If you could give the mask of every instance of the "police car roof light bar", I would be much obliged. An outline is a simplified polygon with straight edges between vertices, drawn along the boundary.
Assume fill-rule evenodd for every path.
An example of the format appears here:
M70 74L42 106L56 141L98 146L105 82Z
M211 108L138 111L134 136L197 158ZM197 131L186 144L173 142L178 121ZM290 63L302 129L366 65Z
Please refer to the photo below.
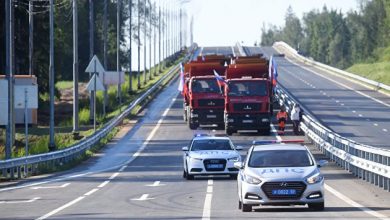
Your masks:
M302 139L298 139L294 140L254 140L252 143L252 145L266 145L270 144L285 143L304 143L304 140Z

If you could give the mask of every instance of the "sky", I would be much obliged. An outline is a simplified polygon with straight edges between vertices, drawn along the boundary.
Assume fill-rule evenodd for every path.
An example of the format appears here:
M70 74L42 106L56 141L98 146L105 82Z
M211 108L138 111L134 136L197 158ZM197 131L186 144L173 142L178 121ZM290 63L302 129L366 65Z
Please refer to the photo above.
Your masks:
M269 24L280 26L284 26L284 18L288 7L291 5L293 10L297 17L301 19L305 13L315 9L321 10L324 5L329 9L335 9L340 10L345 13L351 10L358 10L358 0L265 0L193 0L186 4L189 16L193 15L194 19L194 42L201 46L231 46L238 42L243 42L243 45L253 45L255 41L259 41L261 36L261 29L264 23L267 28Z

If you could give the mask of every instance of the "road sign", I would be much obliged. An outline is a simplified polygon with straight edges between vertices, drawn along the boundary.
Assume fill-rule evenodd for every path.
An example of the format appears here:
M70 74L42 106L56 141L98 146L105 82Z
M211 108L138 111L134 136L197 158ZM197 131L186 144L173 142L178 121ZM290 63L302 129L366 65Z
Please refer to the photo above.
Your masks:
M0 113L1 111L0 118L0 125L7 125L8 119L8 81L6 80L0 80Z
M105 89L105 87L104 87L102 82L97 74L94 74L89 82L87 86L87 90L90 91L95 91L96 88L96 91L104 91ZM96 82L96 87L95 85Z
M38 86L36 85L15 85L15 100L14 105L16 109L24 109L25 107L25 101L26 103L25 95L26 89L27 91L27 108L30 109L37 109L38 107Z
M105 72L104 68L99 60L96 55L94 55L87 67L85 71L85 72L92 73L96 73L94 72L101 73Z
M103 73L99 73L99 77L103 79L103 83L108 86L111 85L118 85L119 83L122 84L125 82L125 73L122 71L119 72L119 76L117 71L106 71Z

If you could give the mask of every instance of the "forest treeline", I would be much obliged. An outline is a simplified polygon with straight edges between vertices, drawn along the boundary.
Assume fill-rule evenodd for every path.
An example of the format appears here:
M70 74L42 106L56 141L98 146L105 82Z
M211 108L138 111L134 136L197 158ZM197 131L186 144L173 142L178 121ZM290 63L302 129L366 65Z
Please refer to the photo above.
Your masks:
M356 63L365 63L390 60L390 0L363 0L359 2L359 8L344 14L340 11L327 8L325 5L321 10L315 9L304 14L301 20L295 14L291 5L287 10L285 17L285 23L284 27L279 27L272 25L268 27L263 25L262 30L261 45L266 46L272 45L276 41L283 41L287 43L304 55L313 58L318 61L343 69L344 69Z

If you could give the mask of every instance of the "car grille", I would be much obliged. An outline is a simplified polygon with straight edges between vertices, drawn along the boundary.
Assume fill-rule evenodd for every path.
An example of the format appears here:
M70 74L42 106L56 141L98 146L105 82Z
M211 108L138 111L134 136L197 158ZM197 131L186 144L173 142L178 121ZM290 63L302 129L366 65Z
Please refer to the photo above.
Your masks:
M261 106L261 103L235 103L233 106L235 111L259 111Z
M269 199L274 199L281 200L286 199L284 200L293 199L297 199L301 197L306 188L306 184L302 182L267 182L262 185L262 189ZM272 190L280 190L280 189L284 190L285 189L293 189L297 190L295 195L274 195L272 194Z
M208 171L224 171L226 166L226 160L224 159L206 159L203 161L205 168L205 170ZM209 167L211 166L216 166L214 167Z
M201 107L223 107L224 105L224 99L199 99L198 101L198 105Z

